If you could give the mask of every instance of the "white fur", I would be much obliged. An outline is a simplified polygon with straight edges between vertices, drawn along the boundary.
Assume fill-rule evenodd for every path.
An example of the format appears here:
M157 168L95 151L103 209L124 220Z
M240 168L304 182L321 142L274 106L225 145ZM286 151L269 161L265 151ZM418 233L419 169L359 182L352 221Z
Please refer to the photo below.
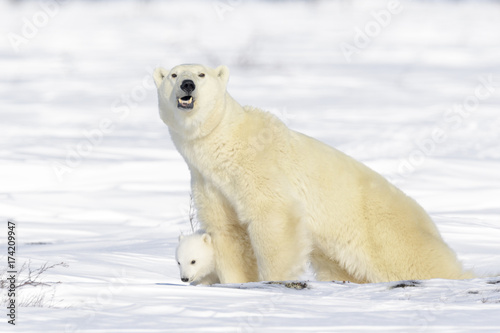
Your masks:
M188 280L182 282L188 282L194 285L201 284L210 284L219 283L219 279L216 273L215 268L214 252L213 249L210 235L201 230L188 236L179 235L179 243L176 252L176 259L179 267L181 280Z
M453 251L445 244L431 219L417 203L372 170L343 153L312 138L289 129L273 115L254 108L240 106L226 91L229 72L225 65L214 69L199 65L180 65L169 71L160 68L155 71L154 78L158 88L160 117L169 127L172 140L190 168L192 191L199 218L204 228L211 234L216 261L216 271L222 283L232 283L262 280L289 280L298 278L307 261L311 260L319 280L347 280L357 282L376 282L409 279L450 278L472 277L471 273L464 273ZM177 107L177 99L182 93L180 86L185 78L195 81L194 108L188 111Z

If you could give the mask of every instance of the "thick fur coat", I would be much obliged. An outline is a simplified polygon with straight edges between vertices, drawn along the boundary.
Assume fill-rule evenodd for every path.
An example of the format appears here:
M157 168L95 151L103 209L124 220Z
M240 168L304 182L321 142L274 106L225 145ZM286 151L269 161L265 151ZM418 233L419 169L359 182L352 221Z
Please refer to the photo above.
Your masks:
M446 245L433 222L420 205L371 169L341 152L319 141L290 129L275 116L255 108L241 106L226 92L229 70L224 65L214 69L199 65L181 65L169 70L158 68L153 75L158 89L160 116L168 127L174 143L190 169L192 191L199 218L203 227L212 237L217 273L222 283L232 283L262 280L293 280L299 277L307 262L311 262L319 280L344 280L362 283L414 279L446 278L453 279L473 277L470 273L464 272L453 251Z

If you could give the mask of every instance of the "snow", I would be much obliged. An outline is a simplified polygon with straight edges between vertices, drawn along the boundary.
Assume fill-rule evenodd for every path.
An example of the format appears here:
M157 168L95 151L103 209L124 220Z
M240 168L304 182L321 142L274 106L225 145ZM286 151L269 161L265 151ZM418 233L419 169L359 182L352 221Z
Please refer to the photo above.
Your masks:
M7 219L17 221L17 263L29 262L32 268L61 263L40 276L48 285L19 289L18 304L39 298L38 306L20 306L15 329L2 315L1 331L43 332L338 332L496 332L500 331L500 241L500 38L500 7L497 2L404 1L376 31L376 14L392 8L391 1L349 1L279 2L247 1L176 2L142 1L51 1L0 2L2 38L0 42L0 191L1 249L5 249ZM419 201L432 216L446 241L467 267L483 277L464 281L430 280L395 288L397 282L359 285L349 283L307 281L308 288L300 290L262 283L207 287L182 285L174 256L179 232L189 232L189 175L184 162L171 143L166 127L159 118L151 73L156 66L171 67L180 63L227 64L231 70L229 90L238 101L270 110L292 128L322 140L373 167ZM350 44L356 51L345 57L340 45ZM24 41L11 44L13 33ZM7 254L0 254L2 270Z

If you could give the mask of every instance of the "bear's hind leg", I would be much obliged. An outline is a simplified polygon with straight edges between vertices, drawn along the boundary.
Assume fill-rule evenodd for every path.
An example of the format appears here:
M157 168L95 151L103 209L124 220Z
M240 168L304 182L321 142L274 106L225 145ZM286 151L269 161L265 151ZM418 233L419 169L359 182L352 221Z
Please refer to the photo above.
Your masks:
M315 247L311 253L311 265L314 270L315 274L317 280L322 281L348 281L356 283L364 283L367 281L361 281L357 279L351 275L344 269L340 265L336 260L330 258L323 253L319 248Z

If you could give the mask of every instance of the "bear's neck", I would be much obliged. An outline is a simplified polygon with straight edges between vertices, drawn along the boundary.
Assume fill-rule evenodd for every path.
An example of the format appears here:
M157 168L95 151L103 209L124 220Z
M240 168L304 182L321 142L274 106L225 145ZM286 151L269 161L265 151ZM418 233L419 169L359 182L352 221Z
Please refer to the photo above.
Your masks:
M205 115L198 117L195 116L191 119L187 120L185 126L180 128L176 125L173 129L169 125L169 129L172 139L181 143L188 143L202 139L205 140L207 136L211 136L221 131L227 130L229 125L239 121L244 112L243 107L237 102L226 92L223 99L215 104L210 110L198 110L199 113L205 113Z
M216 107L223 108L221 114L221 118L209 118L207 122L213 122L213 124L204 124L204 128L210 129L206 132L200 131L196 133L180 133L170 130L171 137L177 149L181 154L189 165L193 166L199 164L200 160L203 160L203 155L208 152L213 152L214 146L224 146L229 139L233 136L229 133L239 126L244 120L245 112L243 107L237 102L226 92L225 99Z

